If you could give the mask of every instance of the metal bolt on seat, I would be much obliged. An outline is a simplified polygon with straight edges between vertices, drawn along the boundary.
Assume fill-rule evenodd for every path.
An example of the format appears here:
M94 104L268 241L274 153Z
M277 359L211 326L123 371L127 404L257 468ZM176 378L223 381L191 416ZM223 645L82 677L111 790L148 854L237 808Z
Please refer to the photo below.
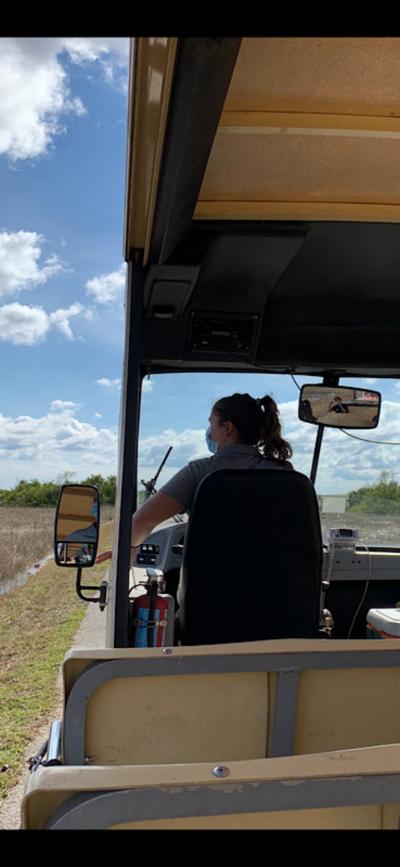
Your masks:
M230 771L228 767L224 766L216 766L213 770L212 772L215 777L220 778L227 777L230 773Z

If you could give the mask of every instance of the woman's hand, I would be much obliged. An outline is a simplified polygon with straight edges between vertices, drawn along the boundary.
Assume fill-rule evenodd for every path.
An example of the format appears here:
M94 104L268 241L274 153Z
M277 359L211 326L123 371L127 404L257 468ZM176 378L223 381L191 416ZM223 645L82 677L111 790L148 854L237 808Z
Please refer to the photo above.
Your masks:
M95 562L97 564L99 564L103 562L108 559L112 559L112 550L107 550L97 555Z

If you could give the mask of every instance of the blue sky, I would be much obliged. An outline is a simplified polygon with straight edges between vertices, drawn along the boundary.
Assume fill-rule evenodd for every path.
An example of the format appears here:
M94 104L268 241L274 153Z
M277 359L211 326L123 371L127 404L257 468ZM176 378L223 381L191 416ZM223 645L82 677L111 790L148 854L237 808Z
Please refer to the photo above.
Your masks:
M0 96L5 107L0 110L0 334L1 399L0 454L2 461L1 487L11 486L20 478L49 478L71 470L78 477L94 470L103 438L106 446L101 471L116 472L116 435L119 413L119 392L115 382L121 375L124 319L123 302L124 270L122 252L124 196L128 39L58 40L50 39L0 39Z
M123 237L128 39L69 39L51 38L0 39L0 456L1 470L0 487L11 487L21 478L57 479L67 472L79 480L92 472L116 473L118 427L124 327L124 290ZM213 400L232 391L248 391L256 397L271 391L280 405L284 433L294 446L294 466L308 474L316 428L297 422L297 390L289 377L208 375L156 376L145 384L140 441L140 477L152 475L169 443L175 447L163 476L165 480L189 459L206 455L204 432ZM397 474L399 448L358 443L337 431L326 433L317 488L322 492L345 491L375 480L383 468ZM365 434L370 438L400 440L400 391L395 382L385 382L382 389L385 401L378 430Z

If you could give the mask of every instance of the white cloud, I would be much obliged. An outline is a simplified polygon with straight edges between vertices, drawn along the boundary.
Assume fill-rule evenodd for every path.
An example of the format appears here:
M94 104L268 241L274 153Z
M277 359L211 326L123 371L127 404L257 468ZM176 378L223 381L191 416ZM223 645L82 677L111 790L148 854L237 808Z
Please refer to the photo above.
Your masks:
M5 154L13 161L41 156L47 151L55 136L63 130L60 124L61 115L70 112L80 115L84 110L81 100L70 98L67 75L57 58L58 40L44 40L2 38L0 44L0 154Z
M108 378L102 378L95 381L97 385L98 384L104 387L114 390L120 390L121 386L121 379L116 378L116 379L111 380Z
M63 269L63 265L57 256L53 254L40 265L39 260L42 254L41 246L45 240L42 236L34 232L20 231L14 232L0 231L0 296L11 295L15 294L22 290L28 290L38 285L44 284L50 278Z
M65 131L60 120L69 112L82 117L86 110L80 98L71 94L68 74L63 65L63 53L67 52L71 63L89 65L91 70L99 62L104 79L120 89L126 89L126 77L129 42L127 38L58 38L54 37L34 38L4 38L0 38L0 154L7 155L12 162L44 155L52 145L56 136Z
M97 385L98 384L106 388L113 390L121 390L121 379L119 378L112 379L106 378L102 378L95 381ZM142 385L142 393L152 393L154 385L154 381L146 379L144 379Z
M18 303L14 303L0 307L0 340L6 341L18 345L25 345L30 346L41 342L46 336L50 326L50 322L48 316L42 307L35 307L25 306Z
M168 447L172 445L171 462L177 470L190 461L203 457L210 456L205 440L205 431L200 429L187 429L179 433L172 428L170 428L159 433L159 434L146 437L141 440L139 444L139 459L141 464L145 464L149 466L155 466L160 463Z
M53 325L69 340L74 340L75 338L70 326L69 319L80 314L84 313L85 309L80 303L75 303L65 310L61 308L49 314L49 322Z
M61 308L49 314L43 308L23 305L17 302L0 307L0 339L15 345L24 345L31 346L43 342L52 326L56 328L69 340L75 339L69 323L69 318L85 312L83 305L75 304L66 309Z
M121 297L125 282L125 265L122 265L119 271L117 271L95 277L87 281L86 286L87 294L93 297L98 304L106 304L117 301Z
M62 43L64 47L68 52L72 61L78 63L97 60L102 57L108 56L110 62L115 62L124 65L128 64L129 54L129 39L122 37L74 37L72 38L63 38Z
M61 473L67 470L75 473L78 479L84 478L91 473L98 472L104 475L109 475L116 472L118 437L116 428L98 428L74 417L78 406L69 401L56 400L52 402L52 409L42 417L19 416L15 418L0 416L0 456L3 466L2 486L13 486L18 478L54 479Z
M100 419L102 418L102 414L101 414L97 412L94 413L95 417L95 418Z
M77 37L69 39L63 39L63 46L68 53L72 62L81 65L98 62L102 71L103 77L108 84L125 93L127 89L127 71L129 56L129 39L121 37L102 37L82 38Z
M42 255L43 236L35 232L20 231L14 232L0 231L0 296L14 295L23 290L29 290L36 286L44 284L53 276L64 269L64 265L55 254L50 255L43 263L39 262ZM94 315L85 309L83 305L75 303L65 310L61 308L48 314L41 306L27 306L16 302L0 307L0 339L18 345L34 345L44 340L50 328L54 326L69 340L75 339L69 323L70 318L81 314L87 317Z
M95 313L93 309L91 308L82 308L82 314L85 319L89 321L93 321L95 318Z
M55 411L65 411L63 410L74 412L80 408L80 404L71 401L55 400L51 402L51 409Z

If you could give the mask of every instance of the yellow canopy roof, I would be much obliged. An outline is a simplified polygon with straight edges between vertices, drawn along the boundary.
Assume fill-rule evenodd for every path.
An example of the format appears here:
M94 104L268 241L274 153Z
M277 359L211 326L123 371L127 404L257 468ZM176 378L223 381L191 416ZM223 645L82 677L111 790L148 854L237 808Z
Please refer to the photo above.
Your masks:
M398 170L400 151L400 38L246 38L242 42L195 212L197 218L251 219L373 220L398 221L400 217L400 174Z
M342 220L398 222L400 218L400 38L280 38L246 38L242 40L193 216L195 220ZM126 250L134 247L149 248L170 101L174 83L174 68L179 40L171 37L137 39L134 44L130 98L130 141L128 164Z

